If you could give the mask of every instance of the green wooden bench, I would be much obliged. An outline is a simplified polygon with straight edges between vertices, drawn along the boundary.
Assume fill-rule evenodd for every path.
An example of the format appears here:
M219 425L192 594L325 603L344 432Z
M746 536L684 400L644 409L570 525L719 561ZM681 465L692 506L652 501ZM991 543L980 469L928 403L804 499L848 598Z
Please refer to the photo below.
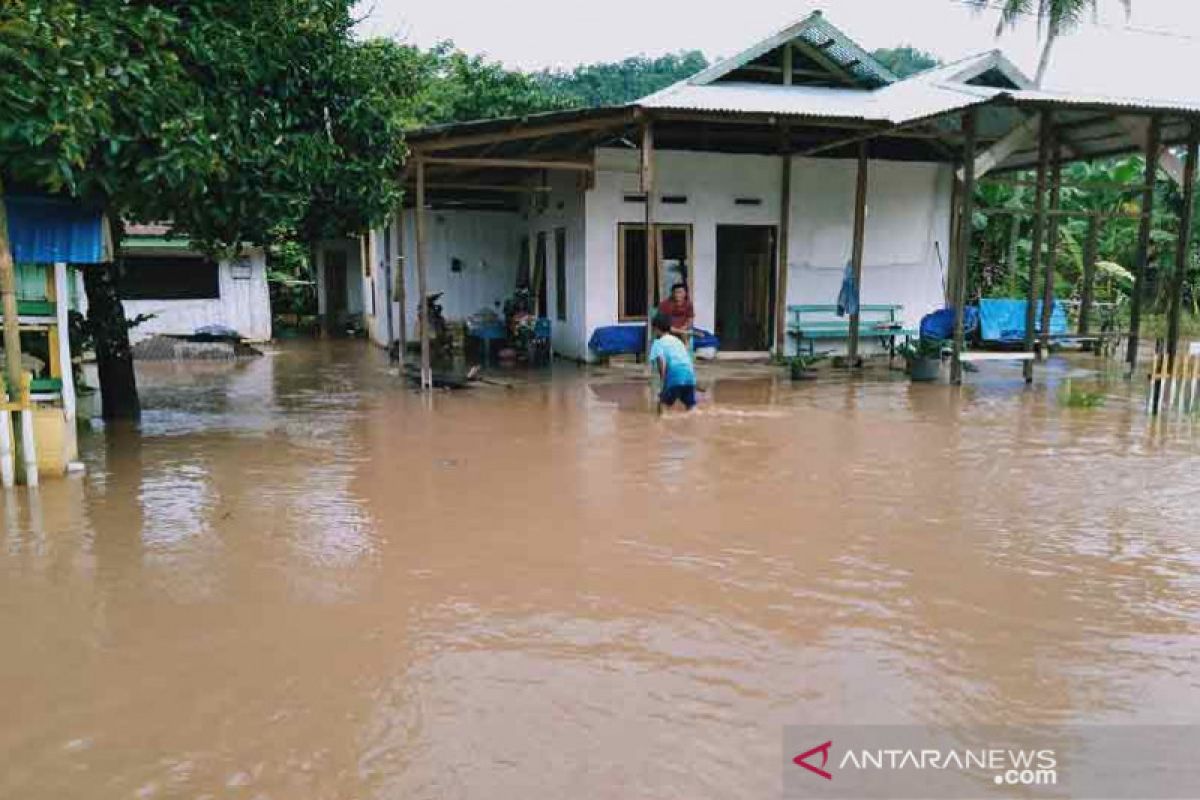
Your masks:
M810 355L815 355L815 343L820 340L844 340L850 337L850 317L837 317L837 305L807 304L788 306L788 335L796 339L798 352L802 351L806 344ZM887 348L890 357L894 357L896 339L901 337L909 339L918 335L918 331L904 327L902 319L903 305L872 305L864 304L860 306L859 338L876 337Z

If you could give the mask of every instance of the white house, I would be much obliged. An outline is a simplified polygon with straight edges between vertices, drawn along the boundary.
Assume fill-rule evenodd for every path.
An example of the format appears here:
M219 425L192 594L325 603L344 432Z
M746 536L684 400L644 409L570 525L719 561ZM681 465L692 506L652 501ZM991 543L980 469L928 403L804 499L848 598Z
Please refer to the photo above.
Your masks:
M190 248L187 240L170 236L169 227L161 225L129 225L122 246L121 272L119 278L124 310L128 318L150 317L130 331L130 340L136 342L154 335L192 335L200 328L218 326L234 330L249 341L266 341L272 338L272 321L264 250L250 247L238 258L218 261ZM86 294L80 291L81 311L86 314Z
M657 301L677 278L690 284L699 326L717 332L725 350L768 352L794 347L786 333L790 306L836 303L848 262L860 262L862 303L902 306L902 321L910 328L954 297L958 220L956 175L970 157L976 172L1036 166L1039 115L1052 108L1065 159L1137 149L1152 103L1136 109L1108 98L1056 95L1031 89L1029 80L998 52L988 52L900 81L818 12L692 78L625 106L433 127L410 134L408 206L384 229L370 234L364 287L366 324L374 341L384 345L398 336L401 313L392 299L399 286L407 295L405 319L410 340L416 335L417 265L423 259L430 292L445 292L443 304L450 319L497 306L521 283L531 285L552 328L553 350L562 356L590 361L589 341L598 328L645 323L649 280ZM1187 117L1162 117L1163 142L1179 141L1186 133ZM423 220L419 255L417 216ZM647 249L647 222L655 234Z

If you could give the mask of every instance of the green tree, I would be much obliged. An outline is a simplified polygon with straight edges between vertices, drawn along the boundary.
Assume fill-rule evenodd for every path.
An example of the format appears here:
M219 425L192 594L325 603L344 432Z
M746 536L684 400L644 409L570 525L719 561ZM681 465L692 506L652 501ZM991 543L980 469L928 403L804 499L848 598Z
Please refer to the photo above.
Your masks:
M314 237L359 230L382 217L399 200L403 121L393 102L400 80L378 87L371 54L351 38L350 0L188 0L0 0L0 179L78 197L104 211L120 233L122 221L171 220L177 230L213 252L268 242L283 229ZM140 412L126 325L119 298L116 266L84 271L107 417L134 417Z
M556 97L565 97L572 106L590 107L626 104L701 72L710 65L706 57L700 51L683 51L654 58L636 56L613 63L597 63L578 66L571 70L544 70L536 74L536 79Z
M1098 13L1099 0L1001 0L1001 20L997 28L998 37L1006 27L1012 27L1024 17L1035 14L1044 37L1044 43L1035 79L1037 85L1041 85L1049 65L1054 45L1060 35L1069 31L1081 22L1085 15ZM995 0L968 0L978 9L995 8ZM1124 7L1127 15L1131 12L1132 0L1119 0Z
M910 46L906 45L893 48L883 48L875 50L872 54L874 58L902 79L939 66L941 62L933 55Z

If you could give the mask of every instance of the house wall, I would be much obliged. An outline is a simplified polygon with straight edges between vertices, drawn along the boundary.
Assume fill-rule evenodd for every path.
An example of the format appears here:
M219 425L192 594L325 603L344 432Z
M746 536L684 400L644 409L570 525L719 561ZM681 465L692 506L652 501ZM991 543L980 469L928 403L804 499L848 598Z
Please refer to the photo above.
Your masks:
M951 169L940 165L871 161L861 302L903 304L906 321L914 327L925 313L942 306L943 294L935 242L945 255L949 228ZM692 225L693 259L692 293L699 326L711 330L715 322L716 230L718 225L779 225L782 161L778 157L665 151L655 154L656 195L687 195L686 205L655 204L655 222ZM851 256L856 161L794 159L787 304L835 304L845 264ZM596 188L586 194L587 329L618 324L618 224L644 222L644 205L624 201L624 195L640 191L639 151L602 149L597 152ZM735 205L736 198L758 198L761 205Z
M549 193L528 211L528 235L535 244L538 233L545 233L547 250L547 307L543 314L551 320L552 344L554 352L562 356L583 360L587 358L587 341L589 333L586 322L589 283L586 268L587 238L584 189L579 175L574 173L553 173L548 178ZM555 235L558 229L565 230L565 276L567 281L565 321L558 319Z
M521 215L510 211L430 210L427 214L428 293L445 292L440 301L447 320L460 320L486 307L501 313L503 301L512 295L516 280L520 247L526 224ZM419 299L415 242L415 209L404 209L403 242L396 242L397 249L402 246L404 275L407 304L406 314L407 334L410 341L418 336L417 318ZM380 335L374 338L381 344L385 343L386 325L382 295L377 303ZM394 325L399 326L399 306L393 302ZM378 252L382 253L382 231L376 231ZM461 261L461 272L452 271L453 258ZM377 281L377 291L384 292L383 281Z
M130 341L136 342L154 335L192 335L200 326L219 325L234 329L245 338L254 341L268 341L272 334L270 299L266 275L265 253L260 249L254 249L247 252L251 267L249 279L234 278L232 261L222 261L219 266L219 299L187 300L124 300L123 305L127 319L146 314L155 317L130 330ZM82 312L86 313L86 295L81 293L79 300Z

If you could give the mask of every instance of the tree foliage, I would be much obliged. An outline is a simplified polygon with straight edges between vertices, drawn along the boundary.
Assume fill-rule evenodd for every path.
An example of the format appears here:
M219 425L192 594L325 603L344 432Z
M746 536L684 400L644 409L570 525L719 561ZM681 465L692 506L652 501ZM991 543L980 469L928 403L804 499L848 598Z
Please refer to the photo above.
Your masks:
M570 70L544 70L534 76L552 96L564 98L573 106L588 107L626 104L701 72L709 66L707 58L700 51L682 51L655 58L636 56L617 62L582 65Z
M909 77L940 65L940 61L933 55L910 46L905 45L892 48L883 48L875 50L872 54L874 58L902 79Z

